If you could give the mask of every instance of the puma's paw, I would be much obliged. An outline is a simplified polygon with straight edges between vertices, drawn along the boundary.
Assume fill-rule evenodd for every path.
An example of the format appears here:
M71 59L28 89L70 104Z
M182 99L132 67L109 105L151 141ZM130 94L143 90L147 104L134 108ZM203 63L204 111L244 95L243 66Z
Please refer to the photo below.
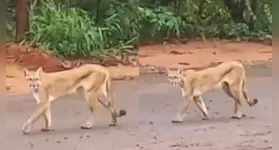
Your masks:
M109 126L112 126L110 127L115 126L116 126L116 123L110 123Z
M182 117L180 116L177 117L172 120L172 123L182 123L183 121Z
M172 123L182 123L182 121L180 120L172 120Z
M207 117L201 117L203 118L201 119L205 121L210 119Z
M31 124L28 123L24 125L22 129L24 135L25 134L29 134L31 131Z
M242 116L237 116L235 115L230 118L234 119L240 119L246 117L246 115L244 114L240 115Z
M42 128L41 131L44 132L54 131L56 129L50 128Z
M241 117L236 116L232 116L231 119L241 119Z
M87 120L87 122L81 125L81 129L89 129L93 128L93 123L92 122L88 122Z
M114 117L109 125L110 126L116 126L117 122L117 119L115 118Z

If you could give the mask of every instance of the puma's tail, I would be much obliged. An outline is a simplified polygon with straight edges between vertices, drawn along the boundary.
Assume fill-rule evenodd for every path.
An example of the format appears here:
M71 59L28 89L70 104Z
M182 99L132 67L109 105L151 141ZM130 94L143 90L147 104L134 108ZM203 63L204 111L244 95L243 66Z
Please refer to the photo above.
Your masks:
M112 87L112 83L111 85L112 80L109 74L110 73L107 73L106 78L106 89L108 101L108 107L110 107L114 108L114 101ZM123 109L120 109L119 112L115 112L115 114L117 117L121 117L126 115L127 113L127 111Z
M258 103L258 99L256 98L252 99L248 97L248 94L246 86L246 80L244 79L242 83L242 92L243 96L245 99L247 103L250 107L256 105Z

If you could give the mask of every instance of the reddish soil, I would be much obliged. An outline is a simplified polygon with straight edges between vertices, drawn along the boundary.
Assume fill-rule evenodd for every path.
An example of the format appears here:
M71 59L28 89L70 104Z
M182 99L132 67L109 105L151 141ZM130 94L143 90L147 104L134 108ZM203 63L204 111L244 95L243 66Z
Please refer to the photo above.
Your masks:
M24 79L23 68L26 68L32 70L42 67L45 72L53 72L60 71L68 69L75 67L75 66L68 68L62 65L62 61L53 55L49 53L43 52L39 50L33 49L29 49L26 47L13 44L7 44L6 47L6 84L6 92L21 93L28 92L27 83ZM112 75L113 79L118 80L130 79L138 77L138 67L122 66L113 66L108 68Z
M146 46L140 47L140 53L139 51L140 59L140 64L143 66L171 67L177 67L188 68L204 66L214 63L222 62L228 60L239 60L245 62L251 63L272 60L272 46L257 43L245 42L237 43L223 40L223 41L212 42L206 41L208 42L193 41L186 44L175 44L177 45L170 44L160 45Z
M250 63L272 60L272 46L256 43L249 43L245 42L237 43L222 40L224 41L212 42L205 42L193 41L186 44L170 44L146 46L142 46L139 51L140 63L141 66L171 67L179 67L188 68L204 66L228 60L239 60ZM44 71L49 72L53 72L68 69L63 66L60 60L51 54L34 50L28 51L27 47L11 44L7 44L6 48L6 74L7 72L6 80L6 92L23 93L28 91L27 84L24 80L22 67L30 69L36 69L42 65ZM114 79L119 80L134 78L137 78L139 74L139 67L121 66L115 66L113 67L107 67L111 72Z

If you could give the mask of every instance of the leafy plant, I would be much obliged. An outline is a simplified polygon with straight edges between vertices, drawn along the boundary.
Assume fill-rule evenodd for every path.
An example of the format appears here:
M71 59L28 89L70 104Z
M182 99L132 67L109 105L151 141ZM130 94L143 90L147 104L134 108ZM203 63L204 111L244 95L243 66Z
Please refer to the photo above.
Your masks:
M124 52L137 53L138 41L151 41L164 40L167 38L192 38L199 37L212 38L216 37L223 38L246 38L255 37L260 39L264 37L272 37L272 25L271 0L239 0L235 1L229 0L178 0L174 1L164 0L113 0L109 1L101 0L33 0L30 10L30 29L25 43L32 45L38 45L44 49L51 50L60 55L68 57L97 57L99 58ZM6 0L8 7L6 11L6 34L10 37L15 37L15 7L14 0Z
M135 39L136 35L134 33L136 32L130 33L134 29L129 26L131 22L124 22L123 24L123 19L117 13L109 17L104 20L103 24L99 24L95 23L91 16L85 11L79 8L72 8L60 3L56 3L52 0L42 0L41 3L41 7L36 7L36 0L33 4L31 10L31 17L30 30L28 34L29 39L27 41L28 44L35 45L33 44L39 45L44 49L51 50L57 53L57 54L69 57L87 57L99 55L107 55L112 49L119 48L123 46L132 45L135 40L131 41L131 39ZM122 28L126 26L126 28Z

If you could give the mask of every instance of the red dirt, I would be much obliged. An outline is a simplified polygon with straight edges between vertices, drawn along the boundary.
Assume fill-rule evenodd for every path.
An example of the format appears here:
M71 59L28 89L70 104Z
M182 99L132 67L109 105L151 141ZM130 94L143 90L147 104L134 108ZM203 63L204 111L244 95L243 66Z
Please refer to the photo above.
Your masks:
M139 51L140 59L140 64L143 66L149 66L172 67L178 67L189 68L202 66L206 66L212 63L216 62L220 62L228 60L240 60L245 62L262 61L267 61L272 59L272 46L256 43L247 42L235 43L228 41L222 40L224 41L212 42L206 41L208 42L193 41L186 44L180 44L175 45L171 44L161 45L146 46L140 47L140 53Z
M42 66L43 70L47 72L50 72L61 71L65 69L57 59L55 59L55 57L45 52L40 51L36 50L28 51L25 47L17 45L11 45L7 48L6 59L7 63L12 64L16 64L25 68L33 70L38 68L38 67Z
M29 51L26 47L13 44L7 44L6 49L6 74L7 72L6 81L6 92L20 93L24 92L28 92L27 83L24 79L23 72L23 68L28 68L26 69L34 70L40 67L42 67L45 72L53 72L65 70L70 68L65 68L62 64L60 60L53 55L48 53L37 50L32 49ZM113 79L118 80L122 80L126 79L135 78L138 76L138 67L120 66L122 67L108 67L112 75Z
M139 51L140 63L141 66L175 67L191 68L194 67L206 66L213 63L229 60L239 60L248 62L257 61L265 61L272 60L272 46L262 44L247 42L235 43L223 40L216 42L205 42L193 41L186 44L170 44L146 46L142 46ZM27 51L27 48L22 46L11 44L7 44L6 48L6 74L7 72L6 81L6 92L20 93L28 91L27 84L23 76L22 67L30 69L36 69L42 65L43 70L47 72L61 71L66 69L57 58L50 54L39 51ZM138 77L139 73L139 67L121 66L115 66L113 67L107 67L111 72L114 79L120 80Z

